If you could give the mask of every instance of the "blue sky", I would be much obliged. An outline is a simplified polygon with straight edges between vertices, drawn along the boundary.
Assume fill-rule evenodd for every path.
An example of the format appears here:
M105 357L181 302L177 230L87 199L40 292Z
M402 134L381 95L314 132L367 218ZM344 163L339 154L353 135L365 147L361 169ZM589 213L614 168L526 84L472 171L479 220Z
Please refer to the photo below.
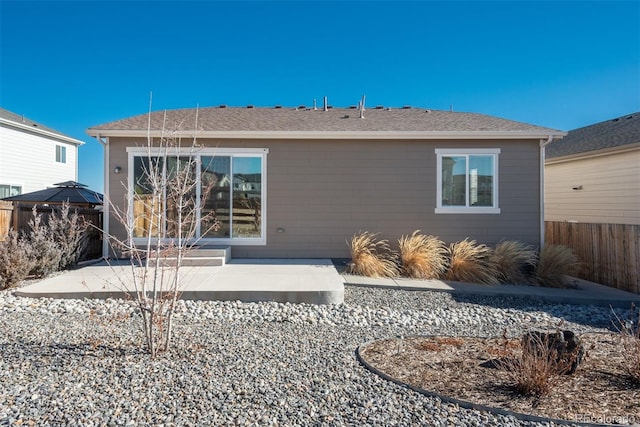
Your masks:
M355 105L364 93L369 105L401 106L408 105L436 109L477 112L564 130L565 131L640 110L640 1L448 1L281 1L180 1L67 1L0 1L0 106L87 142L80 150L79 181L102 192L102 146L84 132L88 127L148 111L149 93L153 92L153 109L167 109L226 104L232 106L310 105L326 95L335 107Z

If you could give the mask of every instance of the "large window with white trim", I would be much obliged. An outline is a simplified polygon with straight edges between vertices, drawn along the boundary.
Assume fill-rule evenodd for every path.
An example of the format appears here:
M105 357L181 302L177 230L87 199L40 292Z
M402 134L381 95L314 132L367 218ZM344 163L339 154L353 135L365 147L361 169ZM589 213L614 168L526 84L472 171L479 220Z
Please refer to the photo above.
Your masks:
M134 239L148 236L173 238L179 233L175 221L179 214L184 228L193 230L195 238L206 241L239 244L265 244L266 160L267 149L242 149L200 148L196 153L192 150L174 150L170 153L163 153L145 148L129 147L129 187L130 215ZM171 195L171 176L178 175L188 183L189 192L180 212L178 204ZM167 188L154 190L154 182L148 178L154 170L156 175L169 177L165 180Z
M436 213L500 213L498 202L498 159L501 149L436 149L437 161L437 194Z

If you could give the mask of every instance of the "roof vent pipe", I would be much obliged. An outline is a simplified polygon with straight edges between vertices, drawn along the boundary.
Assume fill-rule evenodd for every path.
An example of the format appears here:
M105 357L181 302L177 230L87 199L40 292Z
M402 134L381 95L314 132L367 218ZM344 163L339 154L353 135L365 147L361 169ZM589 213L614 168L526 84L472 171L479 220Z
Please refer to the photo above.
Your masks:
M324 96L323 99L323 109L324 111L328 111L328 100L326 96Z
M315 97L313 100L313 110L316 111L317 109L317 105Z
M360 112L360 118L363 119L364 119L365 101L365 94L364 96L363 94L362 99L360 102L359 108Z

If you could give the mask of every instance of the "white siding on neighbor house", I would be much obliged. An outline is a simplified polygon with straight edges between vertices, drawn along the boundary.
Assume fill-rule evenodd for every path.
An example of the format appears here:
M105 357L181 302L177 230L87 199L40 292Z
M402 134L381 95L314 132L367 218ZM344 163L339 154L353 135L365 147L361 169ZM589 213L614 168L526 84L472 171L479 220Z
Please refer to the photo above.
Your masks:
M640 224L640 148L636 150L568 161L554 163L553 159L545 165L545 221L571 221L591 223ZM581 189L572 189L581 185Z
M0 130L0 184L7 185L16 185L22 187L22 193L27 193L51 187L56 183L71 180L77 180L77 161L78 147L73 144L54 140L32 133L2 126ZM56 162L56 145L66 146L66 163Z

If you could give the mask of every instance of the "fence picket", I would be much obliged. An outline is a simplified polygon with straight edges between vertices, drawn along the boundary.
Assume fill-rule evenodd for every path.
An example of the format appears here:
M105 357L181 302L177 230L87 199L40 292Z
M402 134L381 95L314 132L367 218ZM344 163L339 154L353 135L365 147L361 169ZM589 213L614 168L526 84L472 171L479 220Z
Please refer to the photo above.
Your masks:
M560 244L572 248L583 264L583 267L577 275L581 278L616 288L640 294L640 225L622 224L596 224L546 221L545 226L545 244Z

